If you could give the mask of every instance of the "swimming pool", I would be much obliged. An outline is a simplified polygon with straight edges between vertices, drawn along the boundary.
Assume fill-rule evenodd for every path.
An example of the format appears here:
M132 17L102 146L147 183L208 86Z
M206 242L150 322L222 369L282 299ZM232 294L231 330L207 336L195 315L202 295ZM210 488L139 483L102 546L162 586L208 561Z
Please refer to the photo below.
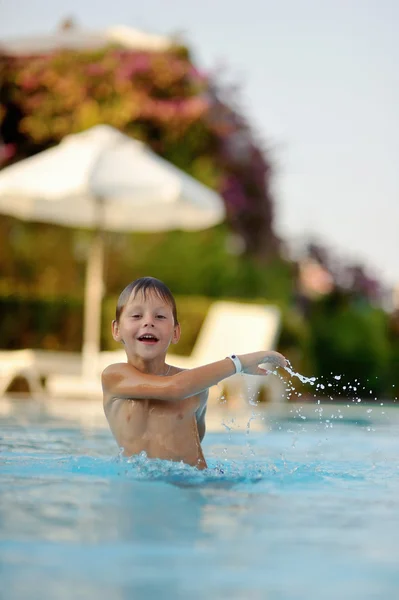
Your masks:
M399 412L394 407L314 405L285 408L283 413L254 410L233 416L226 410L212 413L204 447L210 469L201 473L189 467L158 461L147 462L144 456L131 460L118 458L114 442L104 424L97 405L91 414L86 404L76 402L64 413L44 403L0 400L0 480L0 552L1 596L4 600L91 599L153 599L220 598L268 600L331 599L397 599L399 593Z

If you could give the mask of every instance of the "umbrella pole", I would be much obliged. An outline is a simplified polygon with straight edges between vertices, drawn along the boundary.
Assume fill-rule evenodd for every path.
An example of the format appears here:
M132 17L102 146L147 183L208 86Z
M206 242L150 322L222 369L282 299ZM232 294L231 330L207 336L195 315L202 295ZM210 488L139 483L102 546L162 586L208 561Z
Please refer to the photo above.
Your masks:
M84 309L83 343L82 354L82 376L85 378L92 378L99 377L99 360L100 344L101 322L101 309L103 293L104 244L104 239L103 232L98 228L94 233L90 245L86 271Z

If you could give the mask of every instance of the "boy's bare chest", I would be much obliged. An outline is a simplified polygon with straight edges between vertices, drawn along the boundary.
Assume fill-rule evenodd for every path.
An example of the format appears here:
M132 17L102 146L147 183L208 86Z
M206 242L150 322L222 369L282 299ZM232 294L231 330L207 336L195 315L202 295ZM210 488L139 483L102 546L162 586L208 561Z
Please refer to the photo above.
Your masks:
M111 428L115 432L124 432L130 436L142 435L145 432L171 432L174 430L182 430L188 424L192 424L194 416L200 405L200 396L194 396L183 400L172 402L168 402L156 400L116 400L111 411L107 415Z
M171 402L158 401L160 400L131 401L131 412L132 416L136 414L145 417L149 422L154 421L177 421L191 418L199 408L200 400L198 396L194 396L190 398L179 401Z

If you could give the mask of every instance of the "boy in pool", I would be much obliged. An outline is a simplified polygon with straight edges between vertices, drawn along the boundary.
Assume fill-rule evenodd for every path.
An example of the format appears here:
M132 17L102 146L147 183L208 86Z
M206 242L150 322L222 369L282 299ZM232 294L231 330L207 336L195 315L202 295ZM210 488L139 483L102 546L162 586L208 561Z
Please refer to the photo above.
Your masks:
M232 355L214 363L188 370L165 364L166 354L170 344L179 342L180 330L174 297L167 286L159 280L151 277L144 277L131 282L121 293L116 308L116 317L112 324L112 332L115 340L124 344L128 362L110 365L102 372L103 400L105 414L114 437L126 456L138 454L144 451L148 457L178 461L203 469L207 467L201 446L205 433L205 417L209 387L238 372L256 375L267 375L268 371L258 366L264 363L270 363L277 367L284 367L287 361L281 354L271 351L255 352L238 356Z

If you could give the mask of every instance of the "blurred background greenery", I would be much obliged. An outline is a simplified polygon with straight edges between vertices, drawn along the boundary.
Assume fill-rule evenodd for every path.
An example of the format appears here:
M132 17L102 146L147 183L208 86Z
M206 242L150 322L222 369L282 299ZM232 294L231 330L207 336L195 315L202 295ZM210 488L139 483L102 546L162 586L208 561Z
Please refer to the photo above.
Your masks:
M117 296L128 282L142 275L153 275L165 281L176 295L184 335L174 351L189 355L212 299L225 298L276 304L281 308L283 319L279 346L299 372L324 378L326 396L336 394L333 375L340 375L371 401L381 396L395 400L399 383L399 318L397 312L385 309L384 292L378 282L369 278L360 265L338 263L324 249L309 243L300 259L291 260L284 241L278 238L274 229L273 158L270 151L256 137L237 102L238 90L224 88L217 79L201 72L194 63L189 48L176 45L159 52L135 51L113 45L96 50L59 51L31 56L0 55L0 100L1 168L59 143L66 135L105 123L143 141L159 154L223 195L227 212L227 223L204 232L171 232L155 234L106 234L106 272L102 340L103 349L115 348L109 329ZM0 347L6 349L29 348L80 351L82 340L83 294L85 260L90 233L45 224L25 223L0 215Z

